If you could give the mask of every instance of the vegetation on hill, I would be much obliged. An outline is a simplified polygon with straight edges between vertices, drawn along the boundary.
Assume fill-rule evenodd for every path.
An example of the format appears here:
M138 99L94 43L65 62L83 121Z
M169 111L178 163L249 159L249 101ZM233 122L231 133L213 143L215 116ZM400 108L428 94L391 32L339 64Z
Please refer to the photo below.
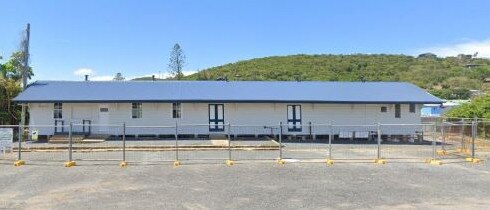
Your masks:
M486 95L476 98L469 103L464 104L460 106L456 107L445 113L445 116L449 117L462 118L475 118L473 117L490 119L490 95Z
M467 99L470 95L469 90L482 89L484 79L490 76L490 59L473 58L469 55L462 55L455 57L439 58L430 52L417 56L376 54L370 55L363 54L343 55L298 55L266 57L237 62L202 70L194 74L185 77L186 80L214 80L218 79L239 80L302 80L307 81L311 80L330 81L405 81L413 83L439 97L446 99Z

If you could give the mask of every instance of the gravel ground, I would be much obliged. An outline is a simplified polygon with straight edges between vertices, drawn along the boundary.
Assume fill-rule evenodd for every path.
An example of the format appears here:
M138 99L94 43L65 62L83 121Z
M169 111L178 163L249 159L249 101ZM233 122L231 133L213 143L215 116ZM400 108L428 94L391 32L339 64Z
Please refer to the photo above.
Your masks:
M127 168L122 168L101 162L82 162L78 167L64 168L59 164L47 163L40 165L29 164L21 167L13 167L10 161L0 161L0 208L27 209L198 209L364 209L378 208L466 209L486 209L490 204L490 166L486 163L475 165L460 162L436 166L420 163L389 163L385 165L376 165L364 163L339 163L329 167L319 163L288 163L280 165L274 163L240 162L229 168L223 164L187 164L174 168L168 164L147 164L131 165Z

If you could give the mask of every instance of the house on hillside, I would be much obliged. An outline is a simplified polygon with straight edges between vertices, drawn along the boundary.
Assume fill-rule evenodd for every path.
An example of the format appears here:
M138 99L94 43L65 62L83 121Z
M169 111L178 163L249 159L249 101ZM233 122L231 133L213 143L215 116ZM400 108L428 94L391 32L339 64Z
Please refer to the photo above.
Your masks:
M244 125L243 129L234 128L233 135L255 135L272 132L267 126L276 126L281 123L286 126L283 132L287 135L325 135L329 131L327 126L311 128L310 124L327 124L331 122L338 125L372 125L378 123L403 124L421 124L421 109L424 104L442 104L441 100L412 84L403 82L337 82L275 81L271 82L259 81L38 81L33 83L15 99L16 103L28 104L30 129L36 129L40 135L52 136L58 133L66 133L68 123L74 123L73 132L88 134L100 134L117 135L122 131L109 126L119 126L124 123L128 126L127 133L134 135L157 135L174 134L174 129L153 128L149 126L162 126L179 124L179 133L200 136L224 133L226 123L233 125ZM392 129L385 131L394 134L403 134L416 132L415 127L407 129Z

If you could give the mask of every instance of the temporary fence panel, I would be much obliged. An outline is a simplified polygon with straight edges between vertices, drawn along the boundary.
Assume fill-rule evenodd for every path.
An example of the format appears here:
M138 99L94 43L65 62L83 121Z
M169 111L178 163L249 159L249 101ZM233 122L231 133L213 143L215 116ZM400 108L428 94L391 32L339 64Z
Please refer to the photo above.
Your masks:
M122 125L101 125L93 124L88 126L83 124L71 124L72 135L71 142L68 142L68 147L71 147L72 157L72 161L117 161L121 160L122 146L121 140L122 132ZM85 129L89 129L84 132L82 131Z
M378 125L340 125L332 124L332 153L329 159L340 160L371 160L376 159L378 146L377 143L377 139Z
M303 124L299 126L293 127L287 124L282 124L282 131L283 159L324 159L327 157L328 147L328 137L329 127L325 125L318 125L309 123L307 124Z
M230 125L230 130L231 140L230 144L231 156L231 160L269 160L278 159L280 155L280 142L279 138L281 130L279 125Z
M22 151L22 160L25 160L27 162L37 161L48 162L63 162L69 159L69 155L68 146L70 134L69 131L69 125L64 124L62 125L34 125L22 126L24 131L22 146L21 153ZM39 133L45 133L46 131L50 131L57 130L57 132L50 135L46 135L40 136Z
M434 158L435 151L441 143L438 141L439 135L437 131L436 124L380 124L381 136L381 140L380 159L389 159L403 161L421 161Z
M213 161L223 161L228 159L228 138L229 126L222 124L177 124L177 137L175 142L177 150L175 159L182 161L200 160Z
M173 161L175 160L176 142L176 125L163 125L161 126L126 126L125 130L122 130L123 136L118 137L118 142L125 144L125 161L132 162L162 162Z
M461 120L455 121L447 121L443 122L443 130L441 133L443 136L443 143L441 149L449 153L454 154L459 154L464 156L469 154L471 148L472 126L471 121Z
M486 152L490 152L490 121L488 120L482 120L477 122L477 132L475 146L476 147L475 150L478 151Z

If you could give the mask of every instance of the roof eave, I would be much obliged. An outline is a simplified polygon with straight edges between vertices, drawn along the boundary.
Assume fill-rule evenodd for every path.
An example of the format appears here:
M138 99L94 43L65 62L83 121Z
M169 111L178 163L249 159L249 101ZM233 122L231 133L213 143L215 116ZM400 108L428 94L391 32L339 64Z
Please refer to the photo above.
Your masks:
M14 100L14 102L18 104L29 103L173 103L177 102L184 103L307 103L330 104L443 104L443 101L336 101L314 100L207 100L185 99L181 100L175 99L177 100Z

